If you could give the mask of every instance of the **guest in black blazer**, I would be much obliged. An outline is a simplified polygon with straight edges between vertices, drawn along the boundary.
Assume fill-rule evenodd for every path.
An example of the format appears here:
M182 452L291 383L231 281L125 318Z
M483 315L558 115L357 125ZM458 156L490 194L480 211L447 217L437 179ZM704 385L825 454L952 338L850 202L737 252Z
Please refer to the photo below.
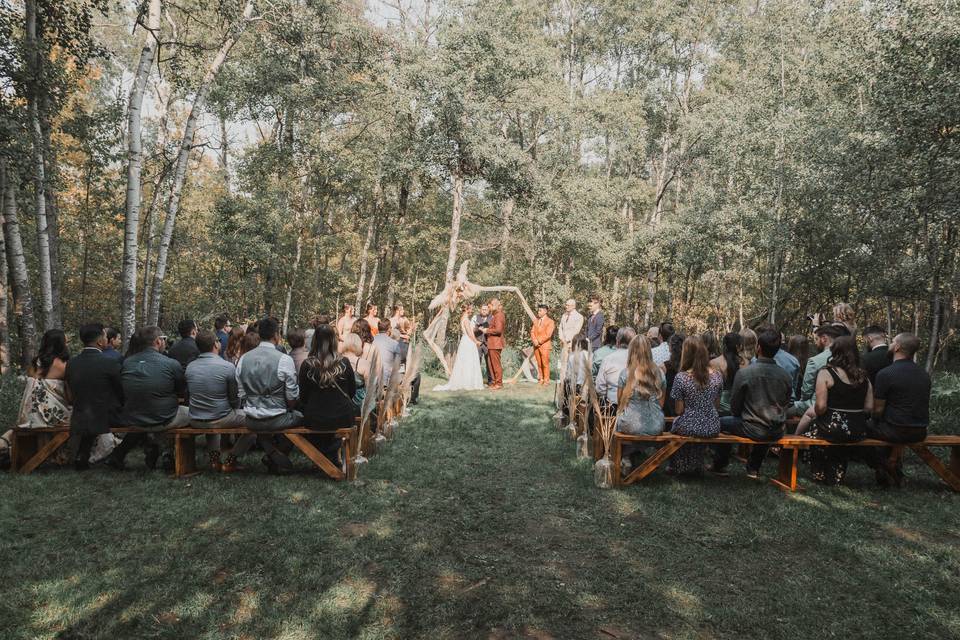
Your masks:
M867 372L870 382L875 385L876 377L880 370L892 364L892 355L889 351L886 332L881 328L875 325L871 325L864 330L863 335L866 351L861 358L861 365Z
M71 433L78 441L74 463L76 470L87 470L91 448L99 435L109 433L111 426L119 426L119 419L123 403L123 393L120 376L121 364L119 360L110 357L101 352L108 345L104 325L92 322L80 328L79 336L85 348L67 363L65 378L69 396L73 405L73 412L71 420Z

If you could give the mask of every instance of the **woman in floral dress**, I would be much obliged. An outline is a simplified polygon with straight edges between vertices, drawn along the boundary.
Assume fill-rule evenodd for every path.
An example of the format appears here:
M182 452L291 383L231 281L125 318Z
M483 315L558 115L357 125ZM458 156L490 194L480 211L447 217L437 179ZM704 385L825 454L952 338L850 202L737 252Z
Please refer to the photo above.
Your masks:
M697 437L714 437L720 433L719 415L717 410L723 385L723 378L720 372L709 368L709 354L703 341L697 336L691 336L684 341L682 352L680 371L676 377L670 394L675 404L676 417L671 430L674 434ZM687 475L702 475L706 445L695 445L687 444L675 453L671 460L670 469L673 473Z

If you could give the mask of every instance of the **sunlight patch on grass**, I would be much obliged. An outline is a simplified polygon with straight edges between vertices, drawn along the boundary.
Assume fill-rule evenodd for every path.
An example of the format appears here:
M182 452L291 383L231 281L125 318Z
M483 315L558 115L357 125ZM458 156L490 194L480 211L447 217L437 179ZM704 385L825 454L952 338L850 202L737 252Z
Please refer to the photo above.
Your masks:
M239 593L239 602L231 618L231 624L243 624L248 623L252 620L260 605L260 600L259 595L252 587L246 587Z
M315 607L315 613L322 618L328 616L342 616L346 613L360 612L374 598L377 591L377 585L372 581L366 578L348 577L329 588Z

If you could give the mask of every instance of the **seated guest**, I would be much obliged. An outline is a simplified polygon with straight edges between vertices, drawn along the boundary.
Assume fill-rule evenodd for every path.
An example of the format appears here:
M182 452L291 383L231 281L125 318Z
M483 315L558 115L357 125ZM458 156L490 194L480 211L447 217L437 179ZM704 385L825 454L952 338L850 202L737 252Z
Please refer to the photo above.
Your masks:
M122 362L121 375L124 399L123 418L126 426L136 427L153 434L188 425L190 420L188 407L179 405L179 399L187 393L184 371L179 362L162 354L166 341L159 327L142 327L137 332L137 343L143 350L129 356ZM145 443L149 440L144 433L129 433L107 459L110 465L121 470L125 464L125 457L134 446ZM153 445L147 447L147 466L154 469L159 452L159 447L155 437ZM167 453L164 460L164 469L172 468L172 457Z
M919 442L926 438L929 421L929 405L931 389L931 380L924 368L913 361L920 346L919 338L912 333L901 333L894 338L889 348L894 362L877 373L874 391L873 422L869 427L870 437L897 444L907 444ZM890 469L898 485L903 481L903 474L901 468ZM885 448L879 452L886 460L889 456L889 450Z
M240 408L235 365L219 356L220 342L214 332L202 331L195 338L200 353L199 357L188 365L185 373L189 397L190 426L200 429L215 429L245 426L245 414ZM221 463L221 444L219 435L206 436L211 468L229 473L238 470L237 458L248 450L255 440L255 436L242 436L231 450L227 452L225 461Z
M862 363L863 367L867 372L871 384L875 384L876 377L879 371L891 364L891 355L888 346L886 332L877 325L870 325L864 330L863 335L866 351L862 358Z
M654 349L660 345L661 343L659 326L651 326L645 334L652 349Z
M573 340L573 350L568 356L564 374L565 379L562 391L562 409L565 415L571 415L570 406L573 394L579 396L582 392L586 379L590 372L590 343L586 338L582 337Z
M787 408L791 405L791 381L789 375L772 359L782 343L780 333L771 327L761 331L758 337L759 355L754 363L740 369L735 375L731 396L730 416L721 418L721 432L746 437L759 443L754 444L747 464L747 477L758 479L769 446L761 443L780 438L783 434ZM713 472L724 476L733 445L716 445Z
M654 362L661 367L670 357L671 352L669 343L671 338L675 333L674 328L671 322L664 322L659 325L658 332L660 344L652 350Z
M367 304L366 310L364 319L367 321L371 334L375 337L379 332L380 319L378 316L378 307L373 304Z
M793 405L789 414L799 416L806 412L814 403L815 386L817 374L827 363L831 355L831 346L836 338L840 337L846 330L842 325L828 324L819 325L815 330L815 346L820 349L819 353L808 360L804 369L804 374L800 397Z
M662 409L666 395L666 381L662 369L654 364L648 339L644 335L634 336L629 345L627 364L618 381L618 411L616 425L617 431L635 435L659 435L664 431L664 414ZM639 462L635 457L641 447L629 444L623 448L623 456L629 456L634 463Z
M720 431L720 421L717 409L723 385L722 375L709 367L709 354L702 340L697 336L692 336L682 341L682 352L679 371L676 375L671 392L676 415L671 432L678 435L709 438L718 435ZM685 475L702 475L706 445L684 445L671 459L671 468L674 473Z
M743 366L749 365L741 362L742 338L738 332L729 332L724 335L721 355L711 360L710 367L715 370L720 372L723 377L723 389L721 393L718 409L720 416L730 415L730 396L735 376L738 370Z
M89 468L90 454L94 444L101 435L109 434L111 427L121 426L120 415L123 398L123 392L120 375L121 364L119 359L105 355L104 350L109 343L102 324L88 324L80 327L79 336L85 348L67 363L65 377L69 396L73 404L73 412L71 420L71 435L78 441L74 458L74 466L78 471Z
M758 337L757 333L748 327L743 327L740 332L742 340L741 347L741 361L745 363L745 366L753 362L757 356L758 344Z
M182 338L169 348L168 355L179 362L184 370L187 365L198 357L200 353L195 340L198 332L198 328L195 322L191 319L184 319L179 322L178 327L178 333Z
M244 328L240 326L234 326L230 332L227 343L226 351L221 354L226 360L235 365L239 360L243 352L243 347L244 339L247 334Z
M106 341L106 345L102 351L103 354L118 361L122 361L123 356L120 350L122 346L122 337L117 329L109 327L105 329Z
M240 357L258 347L261 343L261 339L259 333L255 332L247 332L244 336L240 348ZM239 357L238 362L239 364Z
M227 348L232 326L226 315L218 315L214 322L215 333L220 345L219 353L221 357L226 358Z
M355 374L349 360L337 352L337 335L332 326L323 325L316 328L312 348L299 373L300 402L304 426L316 429L332 429L352 427L359 409L354 403L356 388ZM338 464L337 457L339 442L334 435L314 435L308 437L334 464Z
M722 352L715 333L710 330L705 330L700 336L706 347L711 360L720 356L721 352Z
M41 428L61 426L70 423L71 408L64 379L66 367L70 357L64 332L58 329L50 329L43 334L38 353L29 367L16 423L19 428ZM68 464L68 448L61 448L51 460L57 464ZM39 438L44 445L49 436L45 435Z
M292 357L277 350L279 339L278 322L273 318L263 318L258 324L259 344L241 357L237 366L238 394L243 404L247 427L254 432L269 432L299 426L303 418L302 414L294 409L298 403L299 391L296 369ZM289 458L278 449L277 445L286 446L286 438L279 439L267 438L259 439L267 454L262 461L269 470L275 473L292 467Z
M398 366L402 356L400 343L390 336L391 330L389 318L386 318L379 321L379 332L373 337L373 343L379 353L381 369L381 380L384 387L388 387L395 367Z
M605 357L616 350L616 338L620 327L613 325L607 327L603 340L603 344L600 348L593 352L592 369L591 374L595 379L599 371L600 364Z
M296 370L299 372L302 364L307 358L309 354L309 350L305 345L306 336L303 330L294 329L289 331L287 335L287 341L291 349L289 355L293 358ZM317 328L313 328L314 335Z
M616 346L616 350L605 358L601 364L596 380L596 389L601 405L613 410L616 408L618 400L618 384L621 374L627 366L629 344L637 334L631 327L622 327L618 332Z
M665 373L666 387L666 398L664 406L665 415L673 417L678 414L675 413L674 401L671 394L673 385L676 377L681 369L681 364L683 345L685 341L685 335L674 333L670 338L668 342L670 353L670 358L661 366Z
M352 332L345 335L342 341L342 353L351 366L355 380L353 400L355 405L358 409L361 407L366 394L366 377L370 369L373 345L364 345L358 334ZM365 346L367 351L365 355Z
M832 343L830 360L817 374L814 406L802 417L796 433L837 443L862 441L867 436L867 417L873 409L873 393L866 371L862 369L855 339L850 336L840 336ZM845 476L850 453L846 447L810 447L810 462L814 479L828 485L840 484Z
M809 339L803 335L793 335L789 340L787 350L797 361L799 366L795 380L793 397L795 401L801 398L801 391L805 374L805 370L810 357L810 350Z

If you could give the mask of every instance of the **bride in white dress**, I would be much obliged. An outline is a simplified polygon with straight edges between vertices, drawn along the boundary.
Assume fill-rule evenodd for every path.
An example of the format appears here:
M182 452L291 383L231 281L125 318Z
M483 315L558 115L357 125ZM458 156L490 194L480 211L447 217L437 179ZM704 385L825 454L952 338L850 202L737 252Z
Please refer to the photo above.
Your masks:
M484 388L484 380L480 361L479 342L475 337L475 324L472 319L473 304L466 304L460 320L460 327L462 334L449 381L445 384L437 387L433 390L440 391L479 390Z

